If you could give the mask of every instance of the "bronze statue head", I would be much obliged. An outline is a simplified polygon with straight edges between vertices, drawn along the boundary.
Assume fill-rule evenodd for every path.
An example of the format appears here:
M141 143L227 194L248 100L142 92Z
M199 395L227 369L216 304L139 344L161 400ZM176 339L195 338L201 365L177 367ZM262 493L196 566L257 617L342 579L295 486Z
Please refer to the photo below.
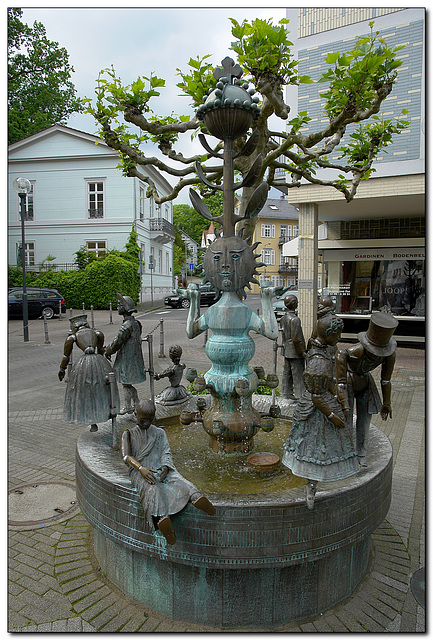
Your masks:
M258 255L253 253L258 243L250 246L247 241L237 236L224 236L215 240L209 247L205 255L204 262L204 269L207 281L211 282L217 291L241 291L246 287L250 288L249 282L254 282L258 283L254 276L256 269L260 265L255 262Z
M88 327L87 315L83 314L82 314L69 318L71 330L75 333L79 328L84 327Z
M147 428L151 423L155 417L156 409L155 405L152 400L140 400L136 405L135 409L137 416L137 423L139 426Z
M120 315L125 315L125 314L129 315L137 311L135 308L134 302L130 296L123 296L119 293L115 293L118 300L118 311Z
M316 325L317 335L322 342L332 345L335 345L338 341L340 339L344 324L342 319L332 313L329 313L319 318Z
M173 359L180 360L182 353L182 348L178 345L171 345L169 348L169 355L170 359L175 360Z
M293 311L297 308L298 304L298 300L296 296L291 294L288 294L284 299L284 303L287 309Z
M381 312L374 312L371 316L368 328L366 332L361 332L357 337L366 350L375 355L385 357L389 356L395 351L397 344L393 334L399 322L390 314Z

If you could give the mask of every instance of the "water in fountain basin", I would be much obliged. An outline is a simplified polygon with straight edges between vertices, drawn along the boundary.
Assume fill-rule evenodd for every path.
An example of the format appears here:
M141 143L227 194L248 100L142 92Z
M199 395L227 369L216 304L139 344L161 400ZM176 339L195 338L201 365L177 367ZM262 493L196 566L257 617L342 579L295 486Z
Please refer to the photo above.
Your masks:
M193 422L189 425L183 425L179 423L164 426L169 442L175 465L179 472L205 493L216 493L226 495L234 494L239 495L254 495L267 494L285 490L305 484L305 479L294 476L287 468L281 465L277 471L267 474L261 473L249 467L246 454L217 454L209 448L208 437L201 424ZM275 429L271 432L264 432L260 430L254 438L254 447L253 452L263 452L276 453L281 459L283 454L283 446L288 436L291 423L286 420L275 420Z

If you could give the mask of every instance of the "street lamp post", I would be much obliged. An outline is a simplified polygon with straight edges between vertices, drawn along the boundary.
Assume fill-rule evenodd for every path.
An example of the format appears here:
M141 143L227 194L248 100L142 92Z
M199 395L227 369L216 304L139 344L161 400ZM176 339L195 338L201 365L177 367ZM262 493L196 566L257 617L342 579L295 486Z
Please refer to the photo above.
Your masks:
M26 196L31 192L31 184L29 180L25 178L16 178L13 183L13 190L19 195L20 199L21 234L21 243L22 245L21 254L23 281L23 330L24 342L29 341L28 322L28 305L26 283L26 273L25 266L26 268L25 245L25 228L24 224L26 205Z

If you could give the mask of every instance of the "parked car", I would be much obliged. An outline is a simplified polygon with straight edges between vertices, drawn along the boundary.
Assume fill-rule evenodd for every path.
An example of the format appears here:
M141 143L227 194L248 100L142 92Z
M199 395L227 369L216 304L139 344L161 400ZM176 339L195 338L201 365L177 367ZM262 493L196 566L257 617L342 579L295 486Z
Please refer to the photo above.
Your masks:
M43 316L48 319L60 313L66 313L66 306L64 298L57 290L44 288L27 287L28 313L29 319L33 319ZM23 318L23 287L15 287L8 290L8 318Z
M205 284L199 285L200 295L200 305L206 305L210 306L216 302L218 298L217 293L211 286L212 285ZM190 304L190 299L179 294L176 294L171 296L167 296L164 300L165 305L171 306L173 308L189 308Z

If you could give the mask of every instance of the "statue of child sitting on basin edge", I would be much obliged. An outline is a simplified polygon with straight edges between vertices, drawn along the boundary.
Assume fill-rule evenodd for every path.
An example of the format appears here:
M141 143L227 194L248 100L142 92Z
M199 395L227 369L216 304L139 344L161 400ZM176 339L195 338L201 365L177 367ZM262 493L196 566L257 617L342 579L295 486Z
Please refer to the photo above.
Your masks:
M137 425L123 432L120 447L122 458L129 468L131 482L138 489L146 520L153 532L156 526L171 546L176 540L171 521L169 516L180 512L189 502L209 515L213 515L217 512L211 502L190 482L183 477L176 469L174 465L167 437L163 429L152 424L156 411L154 403L150 400L143 400L136 405Z

